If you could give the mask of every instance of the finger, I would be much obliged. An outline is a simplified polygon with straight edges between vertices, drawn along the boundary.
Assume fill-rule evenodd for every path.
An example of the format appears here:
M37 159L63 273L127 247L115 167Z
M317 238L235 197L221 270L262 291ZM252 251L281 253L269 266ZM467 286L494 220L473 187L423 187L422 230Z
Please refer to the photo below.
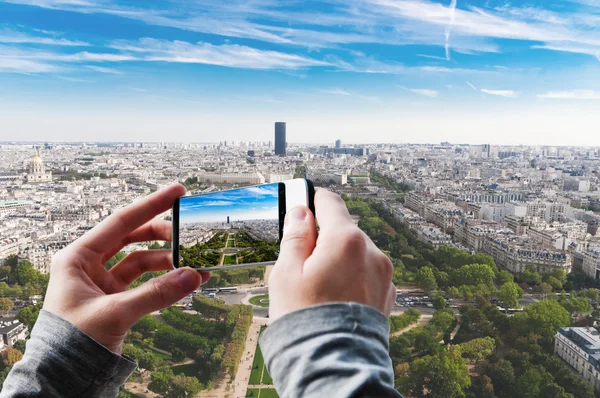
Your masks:
M179 184L175 184L158 191L118 211L106 219L77 241L78 244L95 252L101 254L113 248L115 241L120 242L133 231L150 220L157 215L171 208L176 198L183 196L185 193L185 188Z
M131 253L117 264L109 271L118 284L123 288L128 286L139 277L146 272L151 272L169 270L173 270L172 261L172 255L171 251L165 250L149 250L147 251L136 251Z
M315 195L315 208L317 221L321 232L323 233L342 230L348 226L354 225L353 223L344 201L339 195L324 189L318 189Z
M301 272L305 261L312 253L315 247L317 235L314 217L309 209L304 206L298 206L289 211L286 215L283 231L283 236L280 247L280 254L274 269L283 268L287 270L296 270Z
M396 288L394 284L392 283L389 291L384 314L389 317L391 313L396 302Z
M161 219L155 218L133 231L110 249L104 253L102 261L104 263L107 261L117 253L124 247L132 243L138 242L157 241L172 241L172 222Z
M138 319L153 312L172 305L188 295L198 288L204 277L202 274L189 268L180 268L159 277L153 279L134 289L125 291L119 294L118 300L123 307L126 308L131 319Z

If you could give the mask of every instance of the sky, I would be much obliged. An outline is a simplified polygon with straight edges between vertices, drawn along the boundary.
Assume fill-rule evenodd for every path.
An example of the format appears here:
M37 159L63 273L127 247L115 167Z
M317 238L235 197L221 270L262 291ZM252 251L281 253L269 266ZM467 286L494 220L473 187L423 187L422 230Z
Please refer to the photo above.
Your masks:
M0 0L0 140L73 141L217 142L222 140L273 141L273 122L286 120L289 143L330 143L339 138L345 143L482 143L516 145L595 145L600 116L600 0L443 0L286 0Z
M227 222L227 216L231 217L229 222L266 219L278 221L278 183L251 187L196 196L183 197L180 201L180 225L191 223L206 222Z

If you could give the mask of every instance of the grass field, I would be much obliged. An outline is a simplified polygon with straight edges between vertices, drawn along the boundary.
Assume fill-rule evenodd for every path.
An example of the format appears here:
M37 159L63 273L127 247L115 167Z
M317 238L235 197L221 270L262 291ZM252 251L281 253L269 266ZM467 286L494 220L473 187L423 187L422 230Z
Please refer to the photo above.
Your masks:
M265 307L269 307L269 296L267 295L261 295L250 298L250 303L256 306Z
M279 396L276 391L275 389L269 389L260 389L260 398L279 398Z
M246 397L249 398L279 398L279 396L276 391L276 390L270 388L260 389L251 388L247 390Z
M227 242L226 246L227 248L231 248L235 247L234 244L234 239L229 239Z
M223 261L223 265L237 264L236 263L236 256L234 255L225 255Z
M257 349L255 355L252 367L251 376L250 374L249 383L251 385L256 385L261 384L262 373L264 366L264 360L262 354L258 345L257 344Z
M258 384L272 385L273 381L267 370L267 369L264 363L264 359L259 345L257 345L251 373L249 381L249 385L260 385ZM263 328L261 328L262 333Z

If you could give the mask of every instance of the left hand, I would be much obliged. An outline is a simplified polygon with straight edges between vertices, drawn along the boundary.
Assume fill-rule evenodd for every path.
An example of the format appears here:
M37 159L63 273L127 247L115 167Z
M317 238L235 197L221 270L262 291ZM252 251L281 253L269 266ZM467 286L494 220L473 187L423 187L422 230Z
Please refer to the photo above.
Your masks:
M193 292L203 282L207 282L211 274L186 268L173 270L171 252L167 250L136 251L129 254L109 271L105 269L105 262L130 243L160 240L171 241L171 222L154 218L171 208L175 199L185 194L185 188L178 183L163 189L116 212L73 243L56 254L52 259L51 276L44 304L44 309L63 318L115 353L120 353L126 333L143 316L171 305ZM172 270L165 275L155 278L132 290L126 290L129 285L145 272Z

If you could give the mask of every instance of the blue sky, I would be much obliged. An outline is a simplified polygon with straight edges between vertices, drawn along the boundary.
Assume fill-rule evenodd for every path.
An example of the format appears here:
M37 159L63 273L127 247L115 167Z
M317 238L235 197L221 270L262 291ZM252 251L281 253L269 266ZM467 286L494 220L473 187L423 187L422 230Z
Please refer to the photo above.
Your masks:
M180 201L180 225L201 222L226 222L227 216L231 217L230 222L237 221L267 219L278 221L278 183L220 192L197 196L183 197Z
M600 2L592 0L473 1L393 0L318 1L236 0L179 0L147 1L117 0L0 0L0 140L60 140L213 142L223 140L272 140L274 120L287 120L289 142L333 142L337 137L348 143L373 142L441 142L512 144L596 145L600 97Z

